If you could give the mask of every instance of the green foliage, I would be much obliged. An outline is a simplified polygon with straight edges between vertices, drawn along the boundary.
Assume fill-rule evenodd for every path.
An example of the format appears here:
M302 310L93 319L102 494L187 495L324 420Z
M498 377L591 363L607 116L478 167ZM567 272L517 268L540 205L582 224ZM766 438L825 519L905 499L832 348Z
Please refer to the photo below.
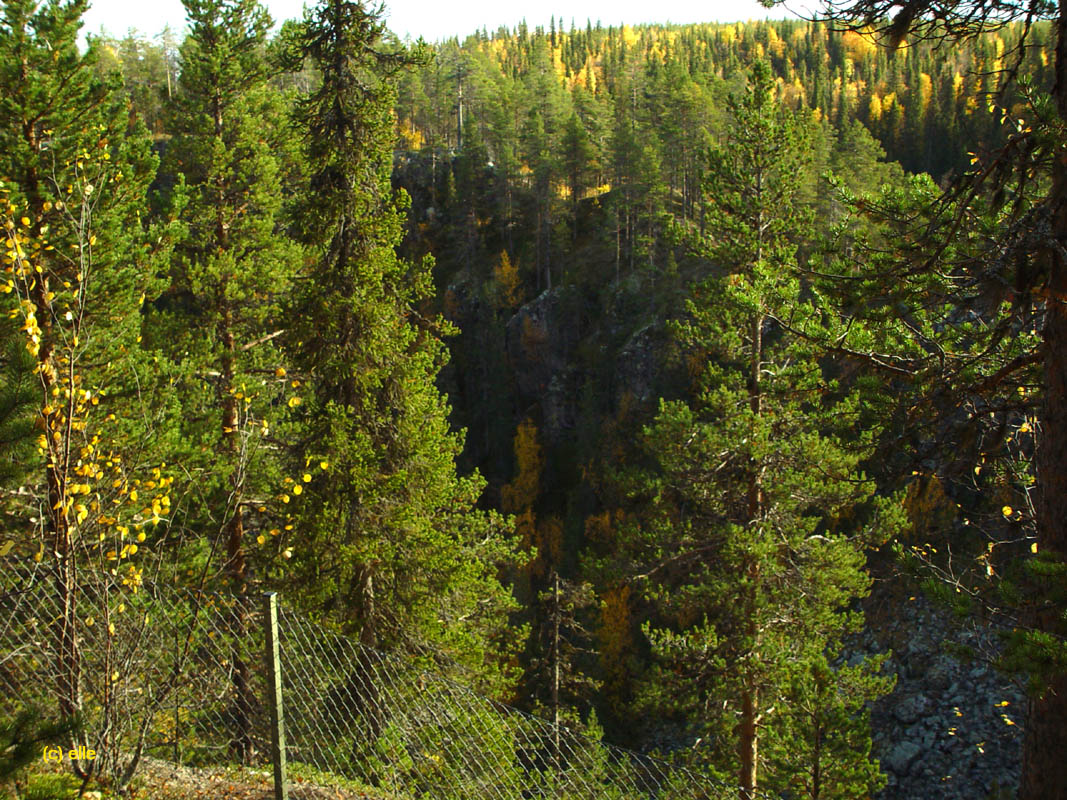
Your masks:
M285 524L283 504L272 500L282 492L278 461L267 441L271 427L283 419L288 387L277 340L285 325L278 304L301 260L301 250L281 231L282 169L277 156L289 134L277 92L267 85L269 74L264 52L270 19L263 7L247 0L190 0L187 6L192 31L180 49L181 75L168 108L169 141L165 170L181 179L171 193L170 207L180 215L183 231L174 252L170 286L153 321L153 338L167 354L183 399L181 460L190 472L203 470L208 478L195 488L206 506L191 507L193 533L213 541L225 530L225 550L219 559L238 587L244 584L249 559L259 565L281 560L277 539L264 534Z
M729 103L733 119L723 146L711 154L706 189L711 205L707 251L716 258L721 270L703 283L678 334L683 345L704 354L707 363L692 402L662 401L654 422L644 431L644 445L655 466L632 486L648 505L648 521L629 534L638 572L660 613L645 629L663 668L657 675L674 708L683 708L701 735L712 737L714 766L752 792L764 761L772 770L764 785L784 787L788 775L821 754L808 744L830 725L816 716L803 721L790 712L823 701L825 713L851 719L866 701L888 690L884 682L865 682L866 691L856 691L857 671L830 667L827 658L846 634L858 631L862 618L847 609L852 599L869 593L863 547L891 532L886 519L863 521L863 506L871 502L875 486L858 470L863 444L870 436L857 431L858 397L824 377L813 350L781 322L819 317L810 301L802 299L794 254L808 214L796 205L805 153L803 121L779 106L768 67L756 64L747 94ZM856 721L857 738L823 754L850 795L874 790L877 772L867 760L862 720ZM826 762L809 769L831 771Z
M131 124L120 82L96 77L93 70L100 54L95 44L83 54L78 51L76 36L85 2L39 4L24 0L5 4L0 29L0 109L4 121L0 128L0 177L12 191L8 198L12 214L29 212L35 232L50 231L50 278L56 282L77 277L79 263L66 256L80 232L77 228L90 226L96 247L93 259L95 303L85 311L92 315L94 359L117 358L123 347L132 350L138 329L128 314L139 309L141 291L152 294L158 283L151 274L142 236L143 199L157 166L142 125ZM104 151L107 165L95 157Z
M39 708L22 709L12 718L0 720L0 784L13 779L29 764L42 758L42 748L49 745L63 745L69 742L81 725L76 718L57 721L46 719Z
M57 560L69 566L87 554L104 557L107 522L99 501L74 504L75 485L87 494L96 489L83 481L95 477L99 458L113 452L133 470L158 457L155 423L165 403L151 355L141 345L141 310L146 298L159 293L158 260L169 244L164 224L150 229L145 224L145 196L158 164L143 126L130 116L121 81L97 75L101 49L93 43L82 53L76 40L85 3L5 3L0 28L0 194L3 198L5 259L2 292L3 313L20 328L13 337L31 358L10 356L11 341L5 331L5 370L13 377L5 401L25 402L32 384L37 446L23 461L2 494L5 527L15 521L23 544L13 556L57 554ZM76 544L80 554L67 559Z
M463 439L449 430L447 403L433 382L447 355L439 335L450 331L444 321L424 318L420 310L432 292L429 258L413 264L396 256L407 199L389 187L395 71L412 58L382 41L382 23L359 4L342 0L324 0L305 20L300 52L322 73L322 86L302 100L298 110L310 180L300 217L305 238L316 255L301 275L287 311L291 325L285 339L295 371L306 377L307 396L296 418L295 465L329 464L307 487L298 511L292 575L306 603L329 614L367 643L428 645L449 651L493 684L497 653L509 647L503 616L512 606L495 570L511 557L500 517L473 510L484 484L479 475L457 476L455 464Z
M34 450L34 403L38 395L33 375L34 363L14 325L5 319L0 322L0 345L3 349L0 360L3 379L0 383L0 454L0 485L20 484L27 478L27 465L32 462Z
M784 694L784 712L780 725L769 727L771 756L768 760L768 771L775 776L775 784L809 798L860 797L881 789L887 780L872 757L869 712L871 703L892 690L895 679L879 675L887 656L865 659L854 665L841 663L840 648L834 648L832 661L825 652L817 656L796 673Z
M1012 630L1005 665L1046 682L1062 671L1062 562L1055 552L1034 552L1033 487L1047 262L1025 254L1048 224L1043 198L1064 133L1041 89L1050 82L1051 28L1035 25L1016 88L991 77L1024 33L1010 24L952 49L911 41L892 58L863 35L804 22L500 31L405 51L361 3L327 0L269 41L270 17L251 0L188 0L192 34L181 44L95 38L83 55L74 43L83 3L11 1L0 24L0 180L19 238L56 247L39 253L50 287L81 286L76 259L59 257L97 236L81 360L84 386L103 387L122 458L168 460L183 476L161 574L192 577L224 567L235 584L269 583L362 641L460 661L475 684L502 693L522 666L529 676L514 696L563 716L597 707L612 738L644 735L633 722L635 686L658 717L702 737L711 772L736 785L736 714L747 715L767 789L811 795L858 795L878 788L863 705L888 690L877 661L842 664L839 640L862 622L845 608L869 590L862 549L902 530L904 513L893 491L904 488L916 538L910 562L935 561L927 537L966 542L974 563L939 589L959 611L1042 612L1045 626ZM31 445L41 423L40 353L70 339L63 298L34 310L42 341L26 346L25 316L0 332L0 553L21 558L24 520L59 501L47 493L48 447ZM388 727L373 742L378 772L405 771L409 792L421 791L414 764L446 749L448 732L427 733L426 752L411 753L401 731ZM933 178L906 175L888 156L941 180L976 163L1003 191L941 198ZM490 718L472 723L500 745L491 762L501 775L520 780L518 745ZM596 782L620 766L595 747L575 760ZM153 208L144 200L155 166L144 124L165 157ZM157 266L174 217L178 241L167 269ZM500 583L518 574L522 610ZM515 538L538 552L521 568ZM437 761L439 797L454 765ZM19 316L15 282L0 301ZM1002 159L987 161L984 150L1007 143ZM998 113L1026 120L1001 129ZM489 508L520 515L514 527ZM1013 243L988 249L1008 229Z

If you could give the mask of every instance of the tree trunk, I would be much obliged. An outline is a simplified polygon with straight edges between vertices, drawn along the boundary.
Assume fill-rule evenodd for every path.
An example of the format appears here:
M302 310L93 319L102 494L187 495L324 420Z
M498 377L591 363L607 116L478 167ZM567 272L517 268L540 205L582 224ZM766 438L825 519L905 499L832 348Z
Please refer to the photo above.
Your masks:
M247 567L243 546L243 475L239 431L239 402L236 397L236 347L232 306L227 296L228 279L224 275L219 282L218 297L220 319L217 332L222 353L221 360L222 383L220 387L222 407L220 430L224 450L230 458L231 513L222 530L226 544L226 559L224 570L233 592L237 595L231 621L231 635L235 638L231 649L233 691L231 755L244 764L251 763L254 753L252 737L252 718L253 700L249 665L241 655L241 644L246 640L249 626L248 611L245 603ZM215 194L215 243L220 252L228 249L229 232L225 217L225 177L220 174L216 179ZM223 137L223 99L217 86L212 102L215 139L221 142Z
M355 570L356 611L361 624L360 633L360 647L355 671L349 682L349 689L354 711L364 719L368 738L374 742L381 734L386 724L381 688L378 683L378 657L375 649L377 645L376 608L373 566L361 563ZM358 752L359 742L356 746Z
M553 598L553 623L551 703L553 711L554 768L558 777L560 770L560 700L559 695L560 677L560 581L558 573L553 572L554 589Z
M742 700L741 719L739 727L740 785L739 800L755 800L757 787L758 747L758 709L759 705L758 688L751 687L742 691Z
M361 624L360 635L360 644L373 648L377 646L376 616L373 568L366 564L359 564L355 570L355 576L357 596L357 612Z
M1039 491L1035 505L1038 550L1067 558L1067 265L1061 251L1054 251L1051 260L1044 332L1044 403L1041 415L1041 435L1038 440L1036 462ZM1067 800L1067 685L1067 675L1060 673L1051 678L1042 696L1029 700L1019 800ZM1067 120L1067 0L1060 0L1055 62L1056 78L1053 95L1061 120ZM1053 213L1053 234L1060 243L1067 241L1067 165L1060 157L1053 161L1050 203ZM1037 629L1063 635L1063 627L1056 609L1039 607L1032 622Z

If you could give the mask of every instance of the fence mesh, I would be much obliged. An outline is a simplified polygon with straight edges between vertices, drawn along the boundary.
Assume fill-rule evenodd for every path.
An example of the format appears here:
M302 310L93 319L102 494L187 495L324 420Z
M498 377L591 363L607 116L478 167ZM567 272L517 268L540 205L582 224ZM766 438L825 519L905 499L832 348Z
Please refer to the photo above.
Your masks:
M108 575L79 576L77 592L71 592L58 573L35 571L0 577L0 715L31 707L54 709L67 698L84 719L81 742L101 755L79 766L126 784L146 755L188 765L243 764L262 767L270 762L270 738L266 619L264 599L191 590ZM475 693L417 660L387 654L328 631L281 604L278 616L287 757L292 765L312 767L321 782L335 776L377 789L381 796L403 800L525 800L529 798L584 800L706 800L737 796L737 791L667 762L607 745L584 733L518 711Z
M100 573L80 574L73 590L58 572L34 571L1 577L0 596L0 712L32 708L46 712L77 710L82 721L80 742L100 755L79 767L126 784L145 754L194 765L234 762L259 765L269 758L262 606L254 598L183 589Z

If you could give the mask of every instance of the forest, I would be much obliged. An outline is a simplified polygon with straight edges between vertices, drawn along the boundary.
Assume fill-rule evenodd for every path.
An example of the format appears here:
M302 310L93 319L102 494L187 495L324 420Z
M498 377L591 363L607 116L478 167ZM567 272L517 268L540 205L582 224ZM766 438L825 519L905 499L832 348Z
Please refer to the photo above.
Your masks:
M352 0L327 0L279 26L255 0L185 0L188 31L77 38L88 0L3 0L0 40L0 581L46 571L66 599L106 572L134 591L149 582L247 595L272 589L324 626L372 647L425 660L493 699L643 753L656 753L736 787L737 798L979 797L1067 798L1067 566L1067 87L1066 18L1044 1L828 5L825 19L635 26L554 20L433 43L399 41L373 8ZM884 742L886 725L901 727L902 646L940 663L938 636L886 639L920 601L938 623L981 633L951 657L1019 689L1018 700L986 703L1004 729L1006 772L974 762L970 778L919 774ZM76 688L59 682L49 714L67 718L79 709ZM948 688L922 701L963 715ZM970 759L986 751L986 734L966 742ZM74 660L75 634L59 636Z

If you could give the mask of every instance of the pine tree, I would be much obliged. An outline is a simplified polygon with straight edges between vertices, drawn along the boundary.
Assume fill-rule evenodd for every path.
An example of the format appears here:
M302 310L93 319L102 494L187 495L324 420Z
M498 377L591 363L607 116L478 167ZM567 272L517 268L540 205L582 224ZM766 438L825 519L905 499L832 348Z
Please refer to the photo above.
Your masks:
M554 228L557 217L557 204L555 187L561 176L560 152L561 141L569 98L560 86L547 40L540 34L533 39L530 69L526 82L527 96L530 100L521 131L522 153L527 166L532 171L533 189L532 193L535 234L535 263L538 290L551 289L553 285L553 271L559 271L554 261Z
M249 557L245 530L249 514L248 495L270 496L270 464L265 464L261 438L278 416L273 410L285 381L275 342L280 333L277 301L299 261L299 252L279 230L281 201L279 166L274 154L282 116L267 84L268 70L263 51L271 18L254 0L190 0L186 5L192 31L181 49L181 74L170 110L171 141L167 153L168 172L182 177L173 201L181 209L185 232L176 249L168 300L169 322L160 319L158 336L187 376L183 383L187 440L199 459L206 462L216 483L206 489L212 512L221 516L220 531L206 531L211 541L225 541L220 564L235 591L245 592Z
M783 714L779 725L771 727L769 733L773 738L768 768L794 795L812 800L866 796L884 786L885 779L876 763L865 756L871 752L870 704L892 689L893 679L877 674L888 656L882 656L854 665L842 663L840 647L834 647L814 657L797 672L784 693Z
M383 40L383 22L356 1L323 0L306 19L301 51L322 73L322 85L299 106L311 183L301 217L308 242L318 253L300 279L288 314L293 323L286 340L296 371L306 379L305 401L301 409L299 463L319 466L305 488L293 551L294 570L306 602L331 615L368 645L429 645L445 649L489 679L493 670L493 652L505 643L502 615L511 605L495 571L507 554L500 519L472 510L484 484L479 475L457 476L455 464L463 438L448 429L448 406L433 382L447 355L439 335L448 330L442 320L424 317L423 306L432 293L429 258L416 264L399 259L394 250L402 235L406 195L391 191L390 174L394 126L394 74L412 58Z
M825 3L826 14L836 25L875 32L890 51L922 39L947 52L973 41L975 79L985 91L1003 96L1004 148L985 157L974 147L973 170L939 200L927 189L921 203L907 206L894 197L884 205L894 253L865 270L863 302L877 295L886 299L865 309L866 326L883 345L881 363L918 378L925 408L939 411L937 427L962 433L943 450L940 458L961 467L960 441L980 442L989 433L981 419L992 419L1007 429L1041 431L1024 445L1032 454L1032 486L1012 486L1033 510L1014 523L1031 527L1033 552L1022 551L1014 561L1024 574L1009 583L1012 604L1023 603L1009 614L1013 628L1013 667L1028 671L1035 692L1029 706L1019 796L1023 800L1067 798L1067 726L1067 656L1063 578L1067 571L1067 307L1063 301L1067 288L1067 164L1061 156L1067 113L1067 4L1017 0L994 4L965 0L942 4L921 0L900 7L887 0L862 0L845 4ZM1055 79L1021 85L1027 102L1014 106L1007 99L1027 53L1046 36L1053 48L1042 55ZM1005 33L1019 30L1019 44L1005 64L984 32ZM985 116L971 101L964 107L974 131ZM982 408L982 414L969 412L962 432L953 419L962 408ZM978 475L984 446L969 461Z
M7 225L4 293L8 302L22 303L15 316L23 331L36 331L26 347L30 360L5 355L5 367L13 373L9 388L13 393L26 376L34 383L44 415L44 434L58 447L65 436L52 395L69 391L64 376L72 365L64 361L76 347L79 381L84 387L109 388L120 398L128 387L139 333L138 314L143 292L154 291L140 221L147 187L157 166L142 127L131 127L120 80L97 78L98 47L94 42L83 55L75 44L85 2L42 5L29 1L5 3L0 29L0 182ZM42 462L41 482L48 487L50 509L65 492L64 465L54 459ZM54 508L46 515L51 552L65 552L68 533L63 508ZM19 259L30 255L36 260L35 277L18 275ZM29 365L37 377L19 375ZM81 336L73 347L72 332Z
M181 50L181 75L170 109L173 138L168 149L168 166L184 179L175 192L175 206L182 207L185 234L176 247L170 292L170 325L160 321L159 331L173 360L185 373L183 407L185 434L197 462L205 466L210 481L203 491L209 505L194 522L204 551L220 552L217 565L233 592L245 593L250 579L249 523L261 529L255 540L265 552L256 560L269 563L265 498L285 490L278 483L278 469L263 442L277 417L285 374L275 342L280 334L277 301L299 261L299 252L279 230L281 199L279 167L273 152L281 115L273 103L263 51L271 17L253 0L187 0L191 31ZM235 702L232 753L244 763L252 756L250 666L234 653ZM247 623L241 609L235 622L240 631ZM278 562L281 550L270 540Z
M21 485L28 476L29 466L33 462L35 433L34 421L35 407L38 391L33 372L35 364L32 357L26 350L22 336L18 334L17 327L4 318L0 323L0 423L0 485L4 488ZM5 524L0 530L4 534L8 533ZM6 545L0 542L0 551Z
M593 158L593 148L585 128L575 110L568 121L561 142L563 172L567 180L570 197L570 210L572 233L572 242L577 240L578 208L584 192L589 182Z
M818 316L800 297L795 258L796 236L804 231L808 215L797 204L806 150L803 122L779 106L768 66L756 63L746 95L728 105L733 118L725 144L713 152L706 187L710 208L708 253L722 268L699 287L688 321L677 328L683 345L708 360L693 402L663 402L654 423L645 431L645 446L657 467L639 489L655 511L651 529L634 537L651 593L671 625L648 628L652 644L672 675L689 683L683 698L709 709L711 697L722 710L699 722L704 734L715 736L720 768L736 775L742 800L754 798L761 784L760 763L781 757L759 745L794 747L788 738L770 734L783 731L788 696L817 676L836 681L835 671L817 668L844 634L856 630L861 620L846 611L847 603L869 591L861 534L851 534L837 521L870 499L874 486L857 470L861 450L844 444L857 410L855 398L823 376L813 351L775 325L775 319ZM872 790L876 770L858 769L850 793ZM850 757L865 764L869 753L860 749ZM772 776L765 783L780 787L786 776Z

